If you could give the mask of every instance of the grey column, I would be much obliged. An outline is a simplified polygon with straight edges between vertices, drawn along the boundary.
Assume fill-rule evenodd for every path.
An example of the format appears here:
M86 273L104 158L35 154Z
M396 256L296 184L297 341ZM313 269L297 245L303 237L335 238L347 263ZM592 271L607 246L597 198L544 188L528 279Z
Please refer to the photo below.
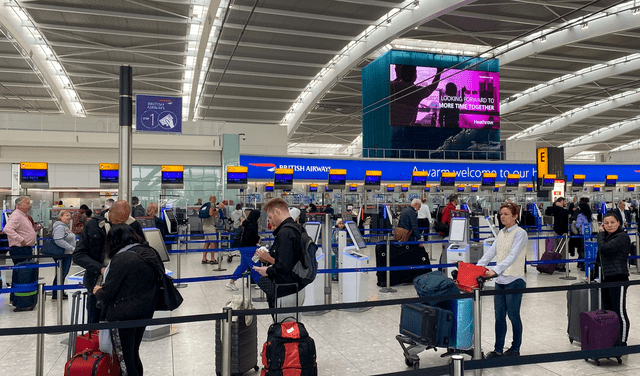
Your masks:
M120 66L119 113L119 123L120 127L119 140L119 184L118 199L130 202L132 186L131 174L132 168L132 66Z
M323 224L322 235L322 245L325 256L325 269L331 269L331 262L332 250L331 246L332 242L332 237L331 218L330 214L325 214L325 220ZM331 304L332 300L331 273L324 273L324 304Z

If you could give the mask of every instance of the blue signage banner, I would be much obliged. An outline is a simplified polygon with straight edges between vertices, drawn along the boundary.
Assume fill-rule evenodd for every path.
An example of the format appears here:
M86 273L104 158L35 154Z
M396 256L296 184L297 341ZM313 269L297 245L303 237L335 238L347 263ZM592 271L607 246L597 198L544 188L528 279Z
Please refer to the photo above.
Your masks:
M258 156L240 155L240 166L248 166L248 180L256 179L273 180L275 168L292 168L294 172L293 176L294 180L315 180L328 182L329 169L347 169L347 181L355 182L364 181L366 170L382 170L382 181L409 182L413 171L429 171L427 183L439 183L442 172L456 172L456 182L473 183L479 183L483 172L492 172L497 174L496 183L501 185L505 183L508 174L521 174L520 183L533 183L536 171L535 163L528 164L505 162L472 162L468 161L456 162L445 161L439 162L417 160L413 161L401 160L336 159ZM591 183L603 183L607 174L618 174L618 183L640 183L640 165L613 165L609 164L595 165L574 165L566 164L565 169L566 180L571 181L573 174L582 174L587 175L585 181Z
M142 95L136 95L136 131L143 131L181 133L182 121L182 97L166 97Z

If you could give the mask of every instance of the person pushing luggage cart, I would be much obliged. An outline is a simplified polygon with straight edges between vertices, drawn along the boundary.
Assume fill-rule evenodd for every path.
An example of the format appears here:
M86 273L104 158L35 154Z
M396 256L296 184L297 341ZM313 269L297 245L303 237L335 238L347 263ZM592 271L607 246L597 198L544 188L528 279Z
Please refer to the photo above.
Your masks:
M523 289L527 286L524 277L524 269L528 237L526 231L518 226L517 221L520 207L513 203L506 203L501 205L499 212L501 221L505 227L501 229L494 243L476 265L485 266L497 255L496 264L487 274L487 278L496 278L495 287L497 291L504 290ZM486 358L494 358L502 356L519 356L522 339L523 327L520 312L522 297L523 293L494 296L495 324L495 350L487 354ZM512 345L507 351L503 351L507 328L506 318L507 314L512 324L513 334Z

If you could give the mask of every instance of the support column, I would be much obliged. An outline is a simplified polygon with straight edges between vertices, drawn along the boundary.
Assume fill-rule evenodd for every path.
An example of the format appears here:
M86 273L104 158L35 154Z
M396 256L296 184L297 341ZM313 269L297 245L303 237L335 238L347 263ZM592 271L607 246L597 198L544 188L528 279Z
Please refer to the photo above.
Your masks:
M132 195L132 181L131 177L132 165L132 66L120 66L119 111L119 172L118 199L130 202Z

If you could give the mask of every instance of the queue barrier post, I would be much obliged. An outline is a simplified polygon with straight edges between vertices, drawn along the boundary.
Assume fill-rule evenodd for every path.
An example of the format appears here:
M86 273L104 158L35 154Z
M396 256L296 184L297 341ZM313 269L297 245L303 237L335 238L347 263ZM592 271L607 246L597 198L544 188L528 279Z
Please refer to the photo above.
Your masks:
M232 310L230 307L224 307L223 311L227 316L225 320L221 324L222 336L221 334L222 350L222 368L221 372L222 376L231 376L231 344Z
M473 292L474 292L473 305L473 316L474 338L474 349L473 360L479 360L483 358L482 350L481 345L481 316L482 312L481 301L480 289L475 288ZM482 369L475 369L475 376L482 376Z
M331 217L329 213L326 213L322 231L322 246L324 251L325 257L325 269L331 269L331 265L332 251L331 246L332 240ZM324 278L324 304L332 304L332 298L331 273L325 273ZM339 266L339 256L341 255L336 255L336 260ZM339 252L341 251L339 248Z
M177 253L176 264L176 277L177 279L181 279L181 260L182 252L178 252L180 253ZM177 250L181 251L182 249L182 237L178 235L177 240ZM188 286L188 284L184 283L176 283L175 286L177 288L184 288ZM186 247L186 242L185 245Z
M57 302L57 325L63 325L63 304L64 290L59 290L56 292L58 297ZM62 267L63 259L59 259L55 261L57 262L56 271L56 277L57 285L64 285L62 273Z
M452 376L463 376L464 374L464 359L462 355L458 354L451 356L451 359L449 365L450 369L449 370L449 375Z
M44 376L44 333L39 333L41 334L37 334L36 353L36 376ZM44 293L44 282L39 282L37 288L37 303L38 307L37 312L37 326L42 328L45 324L45 311L44 302L45 298ZM60 295L59 302L63 300Z
M217 265L218 265L217 269L212 270L215 272L220 272L228 270L226 268L222 268L221 264L222 264L224 258L222 252L214 252L219 254L216 255L217 262L218 261ZM219 229L216 229L216 243L213 243L214 245L217 244L222 244L220 241L222 237ZM214 249L215 249L219 248L218 247L217 245ZM211 250L211 248L208 249Z
M391 271L387 269L386 274L386 283L385 287L381 288L379 291L383 293L393 293L397 292L397 290L390 287L391 283L391 277L390 275ZM390 233L387 233L386 238L386 267L390 267L391 260L390 253Z
M640 255L640 221L639 219L636 230L636 256L639 255ZM639 274L640 272L640 260L638 259L635 260L636 264L636 270Z
M573 280L577 279L577 277L568 275L570 272L569 263L565 264L565 274L564 276L559 278L559 279L566 280ZM564 247L565 251L565 258L568 258L569 254L569 233L565 233L565 239L564 237L565 243Z

